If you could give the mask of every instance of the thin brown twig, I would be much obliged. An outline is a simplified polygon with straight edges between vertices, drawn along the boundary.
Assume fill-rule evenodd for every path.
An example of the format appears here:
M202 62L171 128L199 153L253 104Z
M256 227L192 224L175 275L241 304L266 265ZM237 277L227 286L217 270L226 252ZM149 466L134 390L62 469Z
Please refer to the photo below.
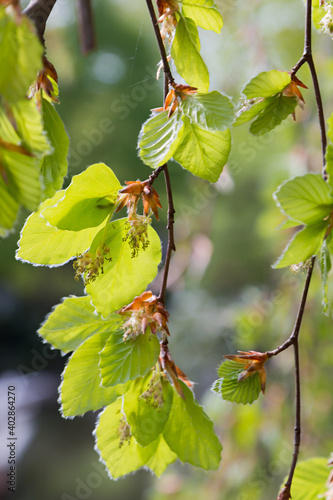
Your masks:
M158 22L153 5L151 0L146 0L147 6L149 11L153 26L161 57L163 65L163 69L164 73L167 78L168 82L166 83L170 84L174 83L174 79L171 72L166 53L165 48L160 31L158 24Z
M53 8L57 0L32 0L29 4L22 12L33 21L36 27L39 37L44 45L44 35L46 23Z
M291 487L296 466L298 459L301 441L301 397L300 374L299 347L299 334L304 313L315 261L315 256L313 256L310 262L294 328L292 333L288 339L280 346L274 350L267 353L270 357L277 355L292 345L293 345L295 362L295 416L294 439L292 459L287 480L280 492L277 500L288 500L291 496ZM326 154L327 142L324 112L319 84L312 53L312 0L307 0L306 4L305 25L304 48L303 54L290 73L294 76L302 66L307 63L310 70L316 101L321 138L322 158L323 166L322 173L324 180L327 180L326 167Z

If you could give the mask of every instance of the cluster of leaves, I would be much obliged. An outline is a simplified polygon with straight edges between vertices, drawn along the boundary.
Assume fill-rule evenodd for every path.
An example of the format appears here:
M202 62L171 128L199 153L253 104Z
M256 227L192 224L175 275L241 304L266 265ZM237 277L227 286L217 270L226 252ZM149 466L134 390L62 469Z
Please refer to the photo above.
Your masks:
M0 65L9 68L0 78L0 234L8 233L15 221L20 204L34 212L27 220L21 234L16 258L34 265L61 266L73 258L77 278L83 276L86 294L81 297L68 297L52 311L39 331L44 340L66 353L73 352L63 374L60 395L63 417L72 417L105 407L99 418L95 433L97 448L112 477L116 478L142 467L150 468L158 477L175 459L214 471L219 465L222 447L213 429L213 424L195 400L187 377L174 364L167 347L167 312L162 301L144 290L156 277L161 258L161 242L151 223L152 213L158 218L159 198L149 181L127 182L124 188L111 169L102 163L94 164L75 177L66 190L60 190L67 168L68 138L52 103L57 101L57 77L54 69L43 55L43 49L28 20L14 7L0 7L0 28L2 39ZM256 75L243 89L245 99L235 118L233 104L228 97L216 91L209 92L209 73L200 53L199 27L219 33L222 27L222 18L213 0L157 0L162 36L168 52L186 85L169 81L170 89L162 108L154 110L152 116L143 124L139 138L139 157L153 170L173 159L193 174L211 182L217 181L228 158L231 147L231 128L252 121L250 132L257 135L269 132L290 115L295 116L295 107L304 100L298 88L303 85L293 74L273 70ZM277 268L302 263L318 253L325 291L330 268L331 234L333 219L332 171L333 148L330 144L327 154L327 183L320 175L308 174L284 183L274 195L287 220L286 227L304 226L294 237L276 264ZM219 369L219 378L212 388L226 400L245 404L254 402L265 389L267 353L242 352L229 356ZM116 219L114 215L126 205L129 217ZM136 213L140 198L143 202L143 215ZM332 123L329 134L333 143Z
M35 210L43 199L53 195L62 185L63 179L67 172L67 157L69 142L62 122L53 104L57 99L57 89L56 74L52 66L43 55L44 50L31 23L17 8L0 5L1 50L0 57L1 74L0 79L0 236L6 236L12 228L17 218L20 205L30 210Z

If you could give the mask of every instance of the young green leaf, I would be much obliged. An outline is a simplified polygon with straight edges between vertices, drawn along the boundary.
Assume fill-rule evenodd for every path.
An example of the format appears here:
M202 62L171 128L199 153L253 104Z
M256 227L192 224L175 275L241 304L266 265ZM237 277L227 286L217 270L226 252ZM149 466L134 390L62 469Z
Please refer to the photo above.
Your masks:
M137 441L142 446L146 446L156 439L162 433L170 413L174 393L171 384L161 375L154 372L152 376L150 372L145 378L139 378L133 382L130 390L124 400L124 410L133 435Z
M62 199L58 201L55 205L43 210L42 215L51 225L63 230L76 231L80 231L87 228L99 226L108 216L113 211L119 191L122 187L112 170L103 163L92 165L79 175L74 176Z
M263 72L252 78L250 82L247 84L243 90L243 92L248 99L263 97L270 97L275 95L281 92L290 84L291 80L291 76L287 72L283 72L275 70L272 70L267 72Z
M40 169L40 160L34 157L20 145L20 139L10 121L6 115L4 110L0 105L0 137L2 141L0 144L0 154L1 174L6 184L9 194L20 204L31 210L35 210L40 202L41 196Z
M324 220L333 211L333 200L329 185L325 182L320 174L317 175L309 173L283 183L273 195L283 213L293 219L301 223L310 225L318 223Z
M45 218L41 217L41 212L48 207L52 206L64 197L64 191L58 191L53 198L45 200L40 206L37 211L29 216L21 232L20 239L18 243L19 247L16 253L16 259L31 263L35 265L57 266L62 265L71 259L87 250L90 246L92 241L102 226L85 229L81 231L63 231L48 224Z
M110 473L113 480L117 478L137 470L142 467L147 467L158 476L162 474L168 465L176 460L177 455L171 451L162 436L160 436L146 447L141 447L132 435L124 413L122 413L122 400L117 400L106 408L100 415L95 431L96 447L102 459Z
M148 328L146 333L125 341L123 340L124 330L119 330L111 335L101 353L100 366L103 386L106 387L124 383L129 380L133 380L140 376L144 375L153 368L158 359L160 350L159 342L156 336L151 334L150 328Z
M62 188L63 180L67 173L68 163L67 158L69 147L69 140L62 121L57 112L54 106L45 99L43 99L42 103L44 127L53 149L53 153L44 157L41 168L43 178L44 196L48 198L52 197L56 191Z
M91 296L77 297L73 296L64 298L62 303L58 304L46 318L45 322L41 326L38 332L40 336L54 347L61 350L66 353L76 350L83 342L95 334L100 333L115 331L123 321L122 317L115 313L110 315L105 319L96 313L94 308L91 303Z
M13 102L24 98L28 92L30 86L36 79L38 71L42 69L42 57L44 49L36 34L35 34L33 25L27 17L23 16L15 19L15 14L6 9L2 4L0 7L0 32L2 32L0 58L0 66L2 70L0 73L0 92L8 101Z
M271 100L267 98L255 103L249 107L245 107L244 111L240 110L237 114L235 121L234 120L233 126L239 126L251 120L266 108L271 102Z
M177 110L169 119L167 111L161 112L149 118L142 126L139 137L139 154L143 162L152 168L156 168L166 163L173 155L178 146L183 134L184 126L181 112Z
M5 183L1 174L1 168L0 171L0 236L5 237L9 234L17 218L19 207L19 205L15 199L8 191L7 185Z
M281 94L277 95L279 96L267 98L266 101L269 101L268 105L261 111L257 117L252 123L250 127L250 132L255 135L261 135L266 133L273 129L277 126L285 119L291 114L293 113L297 105L297 99L294 97L285 96Z
M327 147L326 154L326 172L328 176L327 182L331 189L333 189L333 147L330 143Z
M304 262L313 256L318 254L323 243L328 224L326 221L309 226L296 233L285 249L282 254L273 266L273 267L277 269Z
M98 247L103 243L110 249L108 260L104 263L104 273L99 275L96 280L87 283L86 288L87 293L91 295L93 303L97 310L103 317L107 317L109 313L119 309L133 300L134 296L142 293L146 288L156 277L158 266L161 260L161 242L155 231L149 224L147 228L147 248L138 248L138 255L133 256L133 242L128 235L129 227L127 219L120 219L110 223L104 235L104 229L99 232L92 243L90 251L95 252Z
M182 103L181 107L184 113L190 120L194 124L198 125L205 130L220 131L224 131L231 126L234 116L234 109L230 99L226 96L216 91L213 91L206 94L196 94L188 96L186 98Z
M124 384L107 388L101 386L102 381L99 368L100 352L103 348L112 331L104 331L94 335L86 340L72 355L62 375L62 382L60 388L60 398L62 415L65 417L73 417L78 415L82 415L88 411L97 410L113 402L128 390L130 384Z
M178 72L180 75L188 84L197 88L199 92L208 92L209 86L209 74L206 66L200 54L200 43L197 26L192 19L181 16L177 24L175 36L171 48L171 54Z
M228 360L220 365L218 372L218 374L221 378L217 380L212 388L212 390L219 393L223 399L236 403L251 404L256 400L257 400L261 391L260 377L258 372L255 372L247 378L239 381L238 378L244 370L245 367L234 361Z
M11 106L11 111L15 120L16 130L21 140L21 143L26 150L39 157L51 154L53 149L47 136L44 130L43 119L41 112L37 108L37 101L35 97L30 99L26 99L20 100Z
M223 20L221 15L216 5L213 0L182 0L182 12L185 17L193 19L197 26L199 26L204 29L213 31L219 34L223 25Z
M291 489L292 500L316 500L319 498L323 498L327 488L326 484L328 479L330 469L328 467L326 458L317 457L298 463L296 467Z
M164 438L171 450L177 454L178 458L184 462L188 462L194 466L201 467L206 470L216 470L219 466L221 455L222 446L213 429L213 423L204 412L202 408L196 401L191 390L180 380L180 384L185 397L185 401L181 398L173 387L174 392L170 416L165 426L163 433Z
M185 127L184 136L173 156L174 160L180 163L182 167L188 170L195 175L203 179L213 182L217 181L227 161L231 147L231 136L229 128L223 132L217 131L205 130L198 125L191 122L187 116L184 116L183 119Z

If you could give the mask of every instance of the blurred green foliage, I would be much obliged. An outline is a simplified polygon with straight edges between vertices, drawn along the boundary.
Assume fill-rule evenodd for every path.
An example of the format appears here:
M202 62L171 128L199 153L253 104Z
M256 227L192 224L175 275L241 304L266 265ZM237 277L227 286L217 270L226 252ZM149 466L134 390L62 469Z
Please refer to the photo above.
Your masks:
M170 169L176 209L176 251L172 261L167 305L170 313L171 349L175 361L197 385L194 391L215 423L224 448L219 471L207 473L185 466L173 465L159 481L142 471L115 483L104 478L84 497L95 500L132 498L150 500L193 500L200 499L265 500L273 498L288 469L292 451L293 419L293 355L289 350L267 364L268 377L266 395L247 408L224 402L209 390L223 355L239 349L265 350L274 348L288 336L293 326L305 274L292 275L289 270L272 271L271 267L292 234L292 230L275 231L283 219L271 196L282 180L310 171L319 172L321 161L319 130L309 72L303 67L298 76L311 90L304 91L305 109L296 108L296 124L290 119L264 137L251 137L246 124L233 130L233 147L228 165L217 184L213 187L170 163ZM47 54L59 73L61 104L58 109L71 139L70 175L74 175L94 162L104 162L114 170L121 182L146 178L152 172L138 159L136 149L139 130L150 109L162 105L162 84L154 79L159 55L144 2L99 0L94 5L98 50L84 59L79 53L75 17L70 7L61 2L51 19L46 36ZM227 93L237 105L241 89L257 72L273 69L289 71L303 53L304 4L297 0L252 0L245 3L239 0L216 0L225 19L222 34L202 33L202 53L211 75L211 88ZM15 261L14 256L19 229L28 213L22 211L16 232L1 244L0 277L0 308L4 348L0 357L3 370L16 370L21 363L32 370L33 351L42 352L43 347L35 332L47 312L64 296L82 293L82 286L74 281L71 263L60 269L33 268ZM58 413L55 396L38 418L35 436L20 464L19 500L60 499L66 494L75 498L78 479L85 482L97 466L103 472L86 431L93 428L94 417L65 422ZM332 312L327 317L322 313L320 279L317 267L301 332L301 359L303 410L303 437L301 457L328 456L333 447L332 426ZM331 38L315 32L313 47L327 118L333 109L331 86L333 71ZM154 185L160 194L163 208L160 225L155 226L166 246L166 199L161 178ZM59 377L65 360L59 355L48 362L38 375L50 370Z

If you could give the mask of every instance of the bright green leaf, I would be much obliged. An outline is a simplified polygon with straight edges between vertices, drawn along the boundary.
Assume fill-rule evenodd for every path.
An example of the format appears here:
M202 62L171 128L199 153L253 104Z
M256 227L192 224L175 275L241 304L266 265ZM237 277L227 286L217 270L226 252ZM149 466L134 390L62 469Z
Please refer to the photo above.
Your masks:
M0 236L6 237L12 228L15 222L18 214L19 205L13 196L8 192L8 188L4 181L0 171L0 232Z
M55 205L43 210L42 215L51 225L63 230L78 231L91 227L99 226L108 216L113 210L118 194L119 189L122 187L112 170L103 163L92 165L80 174L73 177L71 183L65 192L63 198L58 201Z
M52 154L53 149L44 130L43 119L41 112L37 109L37 101L35 97L30 99L26 99L20 100L11 106L11 111L12 111L16 126L16 130L21 140L21 144L28 151L37 156L42 156Z
M57 190L61 189L63 184L63 180L67 173L68 163L67 158L69 147L69 140L62 121L57 112L54 106L45 99L43 99L42 102L44 127L53 148L53 153L44 157L41 169L43 177L44 196L49 198L53 196Z
M188 462L193 465L208 470L216 470L219 466L221 455L222 446L213 429L213 423L204 412L202 407L195 400L192 392L184 383L180 381L181 386L185 397L185 401L179 396L175 388L170 416L165 426L163 435L170 449L176 453L181 461Z
M193 19L197 25L204 29L213 31L219 34L223 25L223 20L221 15L216 5L213 0L182 0L182 12L185 17Z
M286 215L295 220L305 224L315 224L324 220L333 210L333 200L330 188L320 174L313 174L309 173L302 176L297 177L282 184L273 195L282 211Z
M1 34L0 67L2 69L0 73L0 92L8 101L13 102L24 98L28 91L31 84L36 80L38 71L42 69L42 57L44 48L38 38L34 31L34 27L28 18L24 16L15 19L15 14L11 14L6 10L4 6L0 6L0 30Z
M328 176L327 182L328 184L331 188L333 191L333 147L330 143L327 147L326 154L326 172Z
M129 433L129 425L126 426L126 418L122 411L122 400L117 400L106 408L101 414L95 430L96 444L102 460L110 472L113 479L120 477L136 470L142 467L147 467L154 472L157 476L161 475L169 464L175 461L177 457L169 448L162 436L161 436L144 448L138 444L133 436L127 437Z
M251 120L267 107L270 104L271 100L267 99L263 99L262 101L256 102L252 105L249 108L247 105L243 112L242 109L238 112L235 120L233 124L233 126L239 126Z
M160 348L159 342L156 336L151 334L149 327L145 334L141 334L134 338L123 341L124 330L119 330L111 335L101 353L101 357L100 364L103 386L107 387L125 383L129 380L133 380L140 376L144 375L153 368L157 361L159 356Z
M133 257L133 247L131 247L131 241L127 234L129 229L129 225L127 219L119 219L109 224L104 241L104 230L100 231L95 238L90 250L94 253L103 241L110 250L108 256L113 260L107 260L104 264L104 273L99 275L96 280L87 283L86 287L87 293L92 296L92 301L97 310L102 316L106 317L109 313L117 310L131 302L135 296L141 294L146 288L156 277L158 266L161 260L161 242L155 230L149 225L147 229L148 233L148 246L144 249L140 248L137 256Z
M17 203L21 204L30 210L34 210L38 207L41 197L40 168L40 159L20 153L0 146L0 162L2 174L6 181L7 189L11 196L15 199ZM2 140L16 146L20 146L20 138L17 134L13 126L7 117L3 109L0 106L0 136Z
M218 375L222 377L215 382L212 388L213 391L219 393L223 399L232 402L246 404L251 404L256 400L257 400L261 391L260 377L258 371L246 379L238 381L239 376L243 371L245 367L234 361L228 360L219 365Z
M206 66L200 54L200 43L197 26L191 18L181 17L178 21L174 38L171 49L171 54L178 72L182 78L186 81L188 85L198 88L198 91L203 93L208 92L209 86L209 74Z
M107 388L101 386L102 381L99 368L100 352L103 349L108 338L112 332L105 331L96 334L86 340L72 355L62 375L62 383L60 387L60 394L61 410L64 417L72 417L78 415L82 415L88 411L97 410L113 402L128 390L129 384L125 384Z
M16 258L25 262L29 262L36 265L58 266L62 265L74 257L83 253L89 248L96 234L100 230L102 226L95 228L90 228L80 231L62 231L55 227L49 225L45 218L41 217L41 212L48 207L53 205L64 196L64 191L58 191L53 198L45 200L36 212L30 215L26 221L21 233L19 243L19 247L16 253Z
M283 72L275 70L272 70L267 72L263 72L252 78L250 82L247 84L243 90L243 92L246 96L249 99L261 97L270 97L281 92L289 85L291 81L291 77L287 72Z
M295 97L284 96L280 94L278 96L266 99L269 103L259 114L255 120L252 123L250 127L250 132L255 135L261 135L266 133L273 129L277 126L285 119L291 114L293 113L297 105L297 101Z
M183 112L187 115L191 122L198 125L205 130L217 130L224 131L231 126L234 116L234 108L229 98L216 91L213 91L206 94L196 94L192 96L187 96L181 106Z
M51 344L57 349L59 349L66 353L73 351L79 347L84 341L95 334L113 331L119 327L123 320L123 318L115 313L104 319L99 315L95 313L95 309L91 303L91 297L88 296L78 297L73 296L64 298L63 302L57 305L48 316L38 331L45 341Z
M188 117L184 116L185 132L182 140L173 156L174 160L180 163L182 167L188 170L193 174L203 179L213 182L217 181L229 156L231 145L231 136L229 128L225 132L217 131L210 131L202 129L199 125L191 123Z
M124 400L124 409L131 431L138 443L142 446L146 446L156 439L162 433L170 413L174 392L169 382L161 375L148 373L147 377L139 378L133 382L130 390Z
M156 168L166 163L173 155L178 146L183 134L184 126L181 116L181 112L177 110L169 119L168 116L168 111L161 112L151 117L143 124L139 138L139 154L143 162L153 168Z
M292 500L317 500L322 497L327 490L326 482L327 483L330 470L327 465L327 458L316 457L299 463L297 464L292 484L291 490Z
M327 228L327 222L324 222L309 226L296 233L285 249L282 254L273 266L275 268L281 268L304 262L313 256L318 254L322 246Z

